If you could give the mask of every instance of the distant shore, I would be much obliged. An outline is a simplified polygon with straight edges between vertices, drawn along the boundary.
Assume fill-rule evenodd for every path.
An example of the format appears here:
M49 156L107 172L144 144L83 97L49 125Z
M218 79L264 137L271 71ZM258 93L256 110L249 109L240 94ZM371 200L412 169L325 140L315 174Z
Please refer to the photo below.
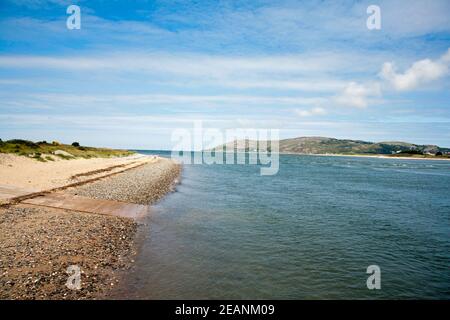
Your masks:
M387 159L391 159L418 160L423 160L444 161L450 161L450 158L430 157L421 157L401 156L379 155L375 155L353 154L355 155L349 154L309 154L291 153L287 153L284 152L279 154L299 155L308 156L323 156L344 157L352 157L373 158Z
M31 205L3 199L3 204L0 208L0 244L0 299L93 299L105 297L118 284L120 271L131 267L136 250L135 237L139 222L133 219L109 215L90 213ZM0 154L0 185L26 187L32 192L59 189L68 194L77 194L96 199L107 199L129 203L150 204L157 201L173 189L173 184L178 181L181 167L171 160L154 156L135 155L128 157L65 160L46 162L10 154ZM65 286L69 275L66 271L71 264L81 268L81 290L72 290Z
M392 159L416 160L422 160L445 161L450 161L450 156L449 158L441 157L432 157L434 156L425 157L399 156L395 156L379 154L321 154L305 153L283 152L279 152L280 155L286 155L309 156L314 156L345 157L358 157L369 158ZM237 153L242 153L257 154L257 151L250 151L246 152L242 151L237 151ZM202 152L211 152L211 150L205 150ZM224 154L229 153L235 153L233 152L223 152Z

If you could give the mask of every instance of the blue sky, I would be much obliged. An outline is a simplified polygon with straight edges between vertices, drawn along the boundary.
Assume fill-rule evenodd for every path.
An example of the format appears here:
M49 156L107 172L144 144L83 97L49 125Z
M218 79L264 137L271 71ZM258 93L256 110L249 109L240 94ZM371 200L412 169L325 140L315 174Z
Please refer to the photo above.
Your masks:
M176 128L192 128L194 120L202 120L206 128L257 128L280 129L281 138L301 136L324 136L375 141L397 140L450 147L450 14L449 0L409 1L128 1L1 0L0 8L0 139L23 138L34 140L80 141L84 145L153 149L172 149L171 134ZM71 3L81 7L81 30L68 30L66 9ZM381 30L368 30L366 9L373 3L381 8Z

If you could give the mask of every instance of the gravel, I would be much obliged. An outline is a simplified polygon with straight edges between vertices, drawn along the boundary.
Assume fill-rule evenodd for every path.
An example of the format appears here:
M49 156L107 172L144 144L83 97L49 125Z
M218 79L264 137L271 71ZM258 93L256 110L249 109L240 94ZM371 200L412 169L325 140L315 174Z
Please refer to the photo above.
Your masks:
M160 158L158 162L149 164L136 168L87 184L67 190L67 192L77 195L100 199L114 200L140 204L151 204L159 200L167 193L171 191L178 178L181 169L180 165L168 159Z
M59 209L46 208L20 204L13 206L0 208L0 299L88 299L105 298L119 280L120 270L125 270L131 266L136 250L135 237L138 223L131 219L114 216L91 214ZM156 202L172 189L180 174L181 166L170 160L161 158L157 162L146 165L64 191L93 198L115 200L140 204L150 204ZM80 266L81 272L81 290L70 290L66 285L69 275L66 269L72 265Z
M115 286L119 280L117 271L127 269L131 264L135 253L134 238L137 225L133 220L120 217L82 213L73 211L17 205L7 208L0 208L0 299L92 299L104 297L108 292L110 288ZM70 275L65 272L70 265L76 265L80 267L81 273L81 290L70 289L65 285Z

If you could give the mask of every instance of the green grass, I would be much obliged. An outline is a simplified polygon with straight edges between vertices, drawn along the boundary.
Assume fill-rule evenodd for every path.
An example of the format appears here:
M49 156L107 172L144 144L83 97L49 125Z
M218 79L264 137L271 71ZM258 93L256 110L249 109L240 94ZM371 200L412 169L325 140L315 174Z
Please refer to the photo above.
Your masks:
M56 142L52 143L42 142L34 142L26 140L15 139L11 140L5 141L0 140L0 153L10 153L35 159L43 162L55 160L48 155L53 154L55 151L60 150L65 151L73 156L63 155L54 155L66 160L78 158L83 158L87 159L92 158L99 158L122 157L128 156L134 154L135 152L126 150L122 150L105 148L98 148L83 146L77 146L62 144Z

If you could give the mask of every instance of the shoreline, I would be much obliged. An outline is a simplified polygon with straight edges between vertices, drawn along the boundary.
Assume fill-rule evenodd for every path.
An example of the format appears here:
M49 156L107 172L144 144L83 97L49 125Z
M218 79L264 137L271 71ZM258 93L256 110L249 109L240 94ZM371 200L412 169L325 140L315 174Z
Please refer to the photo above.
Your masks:
M421 158L417 157L395 157L387 155L365 155L361 154L357 155L345 154L311 154L291 153L283 152L279 154L289 155L308 156L320 156L325 157L323 156L338 157L353 157L370 158L387 159L408 160L422 160L443 161L450 161L450 158L429 158L425 157Z
M101 214L89 213L58 208L51 208L21 203L12 203L0 206L0 283L0 299L105 299L120 282L122 273L131 267L139 247L138 235L142 220ZM107 170L96 168L100 172L92 172L91 168L82 172L77 172L80 185L66 188L64 193L89 193L89 197L95 199L113 199L130 203L145 203L148 207L172 191L180 176L182 166L169 159L140 155L146 161L135 167L128 167L122 172L114 172L124 167ZM69 275L66 270L69 265L78 265L81 271L81 290L71 290L65 286ZM10 167L4 162L0 162L0 171L11 173L17 170L17 166ZM75 160L68 160L61 163L67 168L71 167ZM68 168L65 177L73 173ZM56 179L60 188L62 179ZM39 185L39 181L34 180L33 185ZM41 183L42 187L48 187L47 183ZM93 181L82 180L94 177ZM37 167L43 166L36 161ZM0 184L5 182L0 177ZM99 163L94 161L97 168Z
M321 154L305 153L283 152L278 152L279 155L285 155L308 156L320 156L325 157L323 156L338 157L358 157L369 158L390 159L394 159L417 160L423 160L444 161L450 161L450 158L428 157L418 157L404 156L406 157L400 156L394 156L378 154L371 155L369 154ZM237 151L237 153L257 154L259 152L253 151L245 152L243 151ZM210 150L205 150L201 152L212 152ZM224 154L229 153L235 153L233 152L223 152ZM189 151L192 152L199 152L201 151Z

